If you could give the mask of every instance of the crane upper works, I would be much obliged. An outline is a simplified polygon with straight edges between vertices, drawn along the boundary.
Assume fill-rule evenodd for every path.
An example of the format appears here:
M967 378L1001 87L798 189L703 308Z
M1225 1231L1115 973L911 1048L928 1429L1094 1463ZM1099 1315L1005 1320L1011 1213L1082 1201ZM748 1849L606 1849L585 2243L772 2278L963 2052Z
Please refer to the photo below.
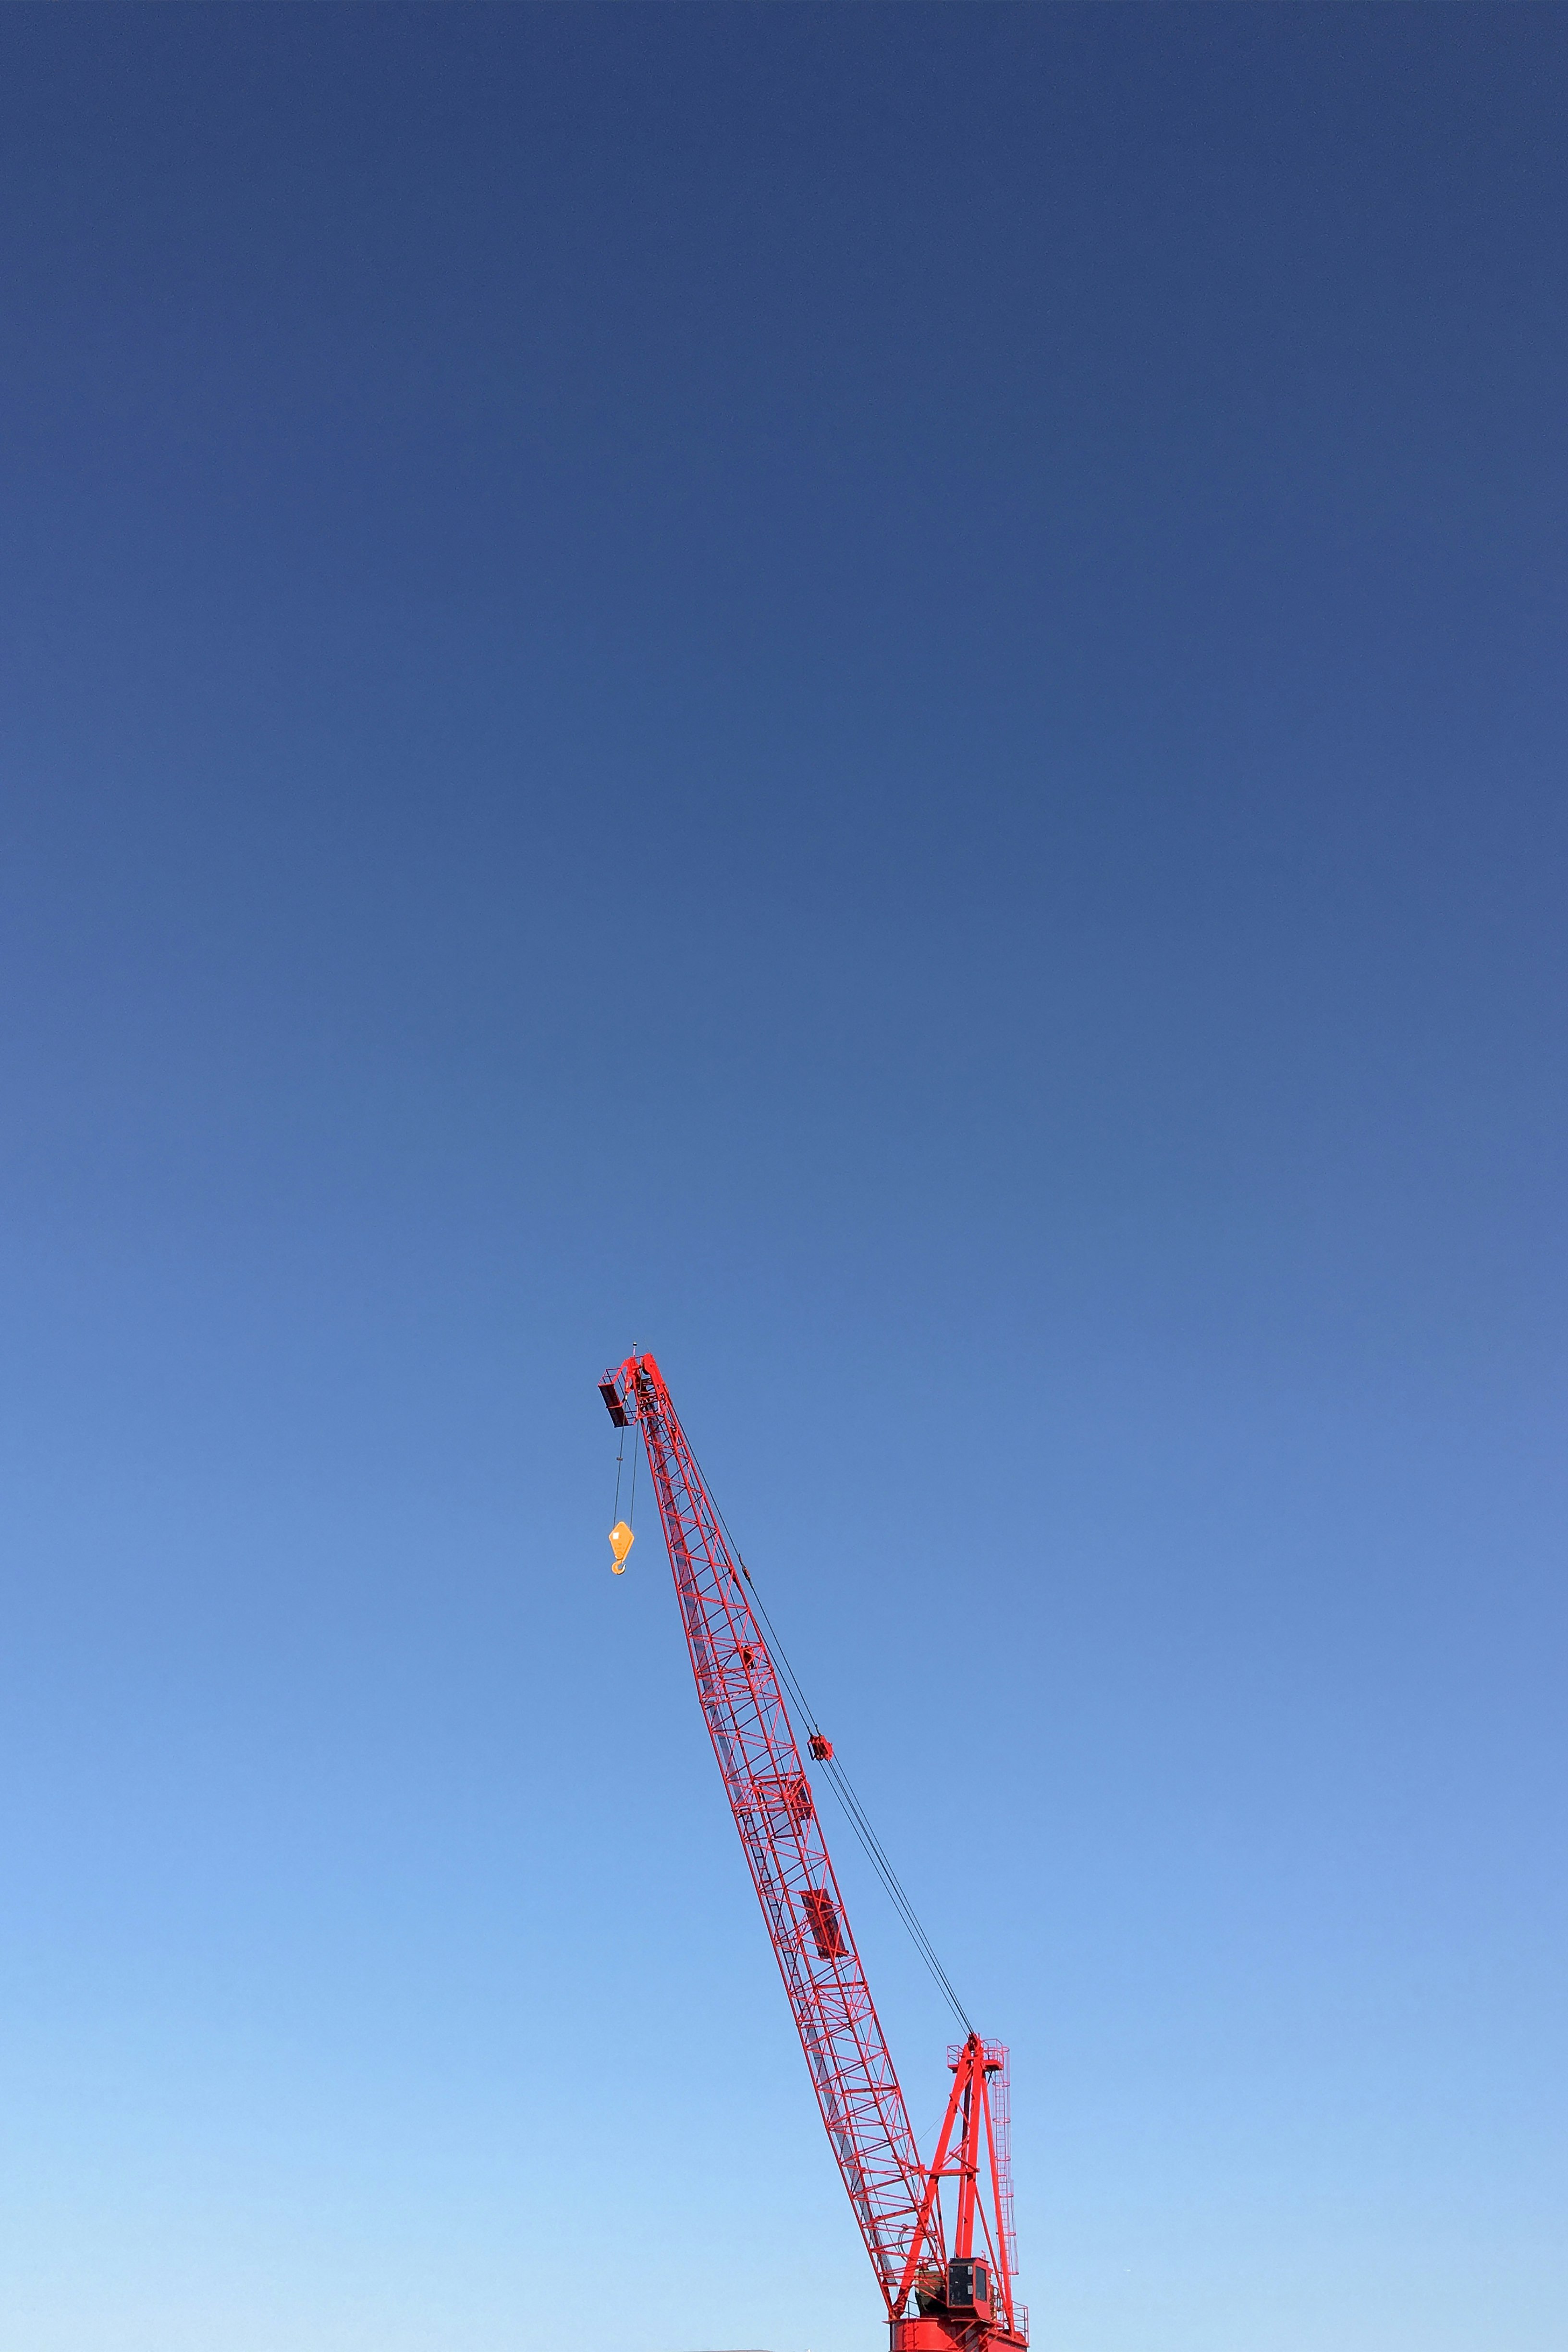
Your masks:
M710 1497L654 1358L645 1352L607 1371L599 1386L613 1423L641 1429L699 1697L805 2056L826 2128L885 2302L892 2352L1021 2352L1027 2342L1027 2315L1012 2294L1016 2265L1009 2166L1006 2050L971 2030L947 2052L953 2083L931 2162L922 2161L850 1927L774 1663L800 1695L778 1650L763 1637L767 1620ZM809 1756L834 1776L832 1743L812 1729Z

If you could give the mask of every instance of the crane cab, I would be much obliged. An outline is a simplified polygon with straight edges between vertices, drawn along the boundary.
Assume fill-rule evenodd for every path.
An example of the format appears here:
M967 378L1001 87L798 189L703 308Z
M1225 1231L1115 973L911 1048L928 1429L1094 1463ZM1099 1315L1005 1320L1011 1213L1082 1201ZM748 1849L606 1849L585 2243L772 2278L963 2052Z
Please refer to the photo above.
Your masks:
M947 2267L946 2305L949 2313L956 2316L989 2320L994 2316L989 2264L984 2259L962 2258L950 2261Z

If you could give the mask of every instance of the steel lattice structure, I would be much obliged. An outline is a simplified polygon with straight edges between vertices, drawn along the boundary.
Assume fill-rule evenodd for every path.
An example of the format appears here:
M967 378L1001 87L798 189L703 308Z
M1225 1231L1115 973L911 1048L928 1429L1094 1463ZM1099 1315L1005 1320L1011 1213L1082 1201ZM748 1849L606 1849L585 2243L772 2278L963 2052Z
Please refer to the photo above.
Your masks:
M731 1546L653 1357L642 1353L606 1372L600 1388L614 1422L639 1425L652 1476L699 1698L806 2059L826 2128L886 2304L893 2352L1023 2352L1027 2317L1012 2299L1014 2255L1007 2160L1005 2050L973 2034L948 2053L954 2084L933 2164L921 2162L900 2085L861 1964L780 1682L747 1591L748 1574ZM949 2258L941 2191L944 2179L957 2185L953 2252ZM814 1730L808 1746L814 1759L830 1759L832 1746ZM905 2316L912 2293L918 2315Z

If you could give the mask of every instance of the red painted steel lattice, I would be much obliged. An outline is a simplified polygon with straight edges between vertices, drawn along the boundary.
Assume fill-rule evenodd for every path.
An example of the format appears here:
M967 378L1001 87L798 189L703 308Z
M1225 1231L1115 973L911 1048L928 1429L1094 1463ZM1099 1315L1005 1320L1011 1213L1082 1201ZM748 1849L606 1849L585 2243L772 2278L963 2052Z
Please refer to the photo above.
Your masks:
M895 2352L984 2352L990 2346L1023 2348L1025 2337L1011 2290L1014 2253L1006 2156L1005 2052L974 2035L950 2053L953 2086L934 2165L921 2165L900 2084L868 1985L775 1670L735 1558L652 1356L637 1354L606 1374L600 1387L614 1419L641 1425L699 1697L807 2062L825 2126L887 2305ZM973 2253L977 2219L995 2285L995 2312L948 2307L952 2273ZM956 2183L957 2214L951 2265L941 2195L942 2181ZM808 1746L814 1759L831 1759L832 1744L814 1732ZM911 2294L921 2315L903 2317ZM994 2235L984 2210L987 2197L997 2220Z

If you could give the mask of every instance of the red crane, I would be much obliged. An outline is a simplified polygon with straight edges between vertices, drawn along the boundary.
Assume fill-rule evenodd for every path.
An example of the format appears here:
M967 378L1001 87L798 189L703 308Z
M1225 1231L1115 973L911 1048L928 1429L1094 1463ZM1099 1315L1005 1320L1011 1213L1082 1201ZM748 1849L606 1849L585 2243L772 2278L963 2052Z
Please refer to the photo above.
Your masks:
M600 1388L614 1423L639 1428L650 1467L699 1698L812 2078L825 2126L884 2299L894 2352L1021 2352L1027 2342L1027 2314L1012 2294L1016 2264L1012 2219L1005 2048L971 2031L947 2052L953 2082L931 2163L923 2163L857 1948L749 1576L711 1500L654 1359L644 1352L606 1371ZM810 1757L832 1772L833 1745L814 1727L807 1738ZM942 2191L947 2183L952 2211L951 2252Z

